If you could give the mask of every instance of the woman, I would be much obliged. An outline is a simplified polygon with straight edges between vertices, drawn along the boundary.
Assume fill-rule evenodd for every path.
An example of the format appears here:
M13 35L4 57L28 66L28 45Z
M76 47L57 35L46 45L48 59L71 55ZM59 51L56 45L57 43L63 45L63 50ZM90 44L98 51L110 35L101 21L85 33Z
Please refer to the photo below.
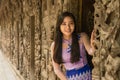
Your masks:
M91 69L88 64L87 62L85 50L91 55L94 53L94 49L92 43L91 45L87 35L84 33L82 33L78 35L76 31L76 23L75 18L72 13L67 12L63 12L58 18L56 26L56 34L54 42L51 45L52 61L54 70L56 75L62 80L92 80L91 73ZM63 64L64 65L66 70L66 74L63 73L61 69L61 64ZM91 35L91 43L93 40L93 35Z

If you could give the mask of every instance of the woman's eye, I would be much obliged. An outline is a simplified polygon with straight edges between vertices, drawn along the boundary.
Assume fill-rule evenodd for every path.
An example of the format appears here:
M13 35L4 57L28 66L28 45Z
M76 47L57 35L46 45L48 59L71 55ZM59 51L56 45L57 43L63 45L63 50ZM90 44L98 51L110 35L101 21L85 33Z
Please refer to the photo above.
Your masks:
M62 25L66 25L64 22Z
M75 23L72 22L67 24L66 23L62 23L62 25L73 25Z

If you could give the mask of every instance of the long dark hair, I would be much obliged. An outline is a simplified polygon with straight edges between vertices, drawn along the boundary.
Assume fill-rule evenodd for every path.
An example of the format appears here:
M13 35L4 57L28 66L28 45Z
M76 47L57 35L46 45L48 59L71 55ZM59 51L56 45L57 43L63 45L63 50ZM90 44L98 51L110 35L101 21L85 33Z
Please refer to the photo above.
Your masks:
M69 12L63 12L62 14L58 16L56 26L56 34L54 35L56 35L54 39L55 43L54 47L54 51L53 60L57 63L59 64L64 63L62 57L62 37L63 35L60 29L60 25L61 25L64 19L64 18L68 16L69 18L70 16L72 20L73 19L75 27L75 28L72 34L72 41L71 54L71 58L70 59L72 63L79 61L80 57L80 50L78 40L78 36L76 30L76 26L77 28L75 18L73 14Z

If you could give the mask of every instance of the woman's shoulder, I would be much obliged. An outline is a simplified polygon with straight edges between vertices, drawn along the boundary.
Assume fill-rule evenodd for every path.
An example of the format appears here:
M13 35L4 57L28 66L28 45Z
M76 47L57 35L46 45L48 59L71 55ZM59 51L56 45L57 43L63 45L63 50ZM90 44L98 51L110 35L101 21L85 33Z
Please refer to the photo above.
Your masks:
M77 35L79 40L80 39L84 37L88 35L84 32L79 33Z
M51 47L49 48L53 49L55 44L54 40L51 44Z
M88 36L87 35L85 32L80 32L82 33L78 33L78 38L79 42L83 42L84 38Z
M51 44L52 45L56 44L55 43L54 40Z
M88 37L86 33L84 32L80 32L82 33L78 33L78 35L80 38L87 37Z

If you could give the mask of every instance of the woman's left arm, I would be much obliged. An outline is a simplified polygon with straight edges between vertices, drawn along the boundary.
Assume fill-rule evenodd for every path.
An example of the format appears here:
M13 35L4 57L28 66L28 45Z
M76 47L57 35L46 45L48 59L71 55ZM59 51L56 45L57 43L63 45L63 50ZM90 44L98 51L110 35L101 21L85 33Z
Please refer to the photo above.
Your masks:
M82 41L85 47L85 48L87 51L89 55L93 55L95 51L94 44L93 46L94 38L94 33L92 31L91 37L91 41L89 38L86 33L81 33L81 35Z

